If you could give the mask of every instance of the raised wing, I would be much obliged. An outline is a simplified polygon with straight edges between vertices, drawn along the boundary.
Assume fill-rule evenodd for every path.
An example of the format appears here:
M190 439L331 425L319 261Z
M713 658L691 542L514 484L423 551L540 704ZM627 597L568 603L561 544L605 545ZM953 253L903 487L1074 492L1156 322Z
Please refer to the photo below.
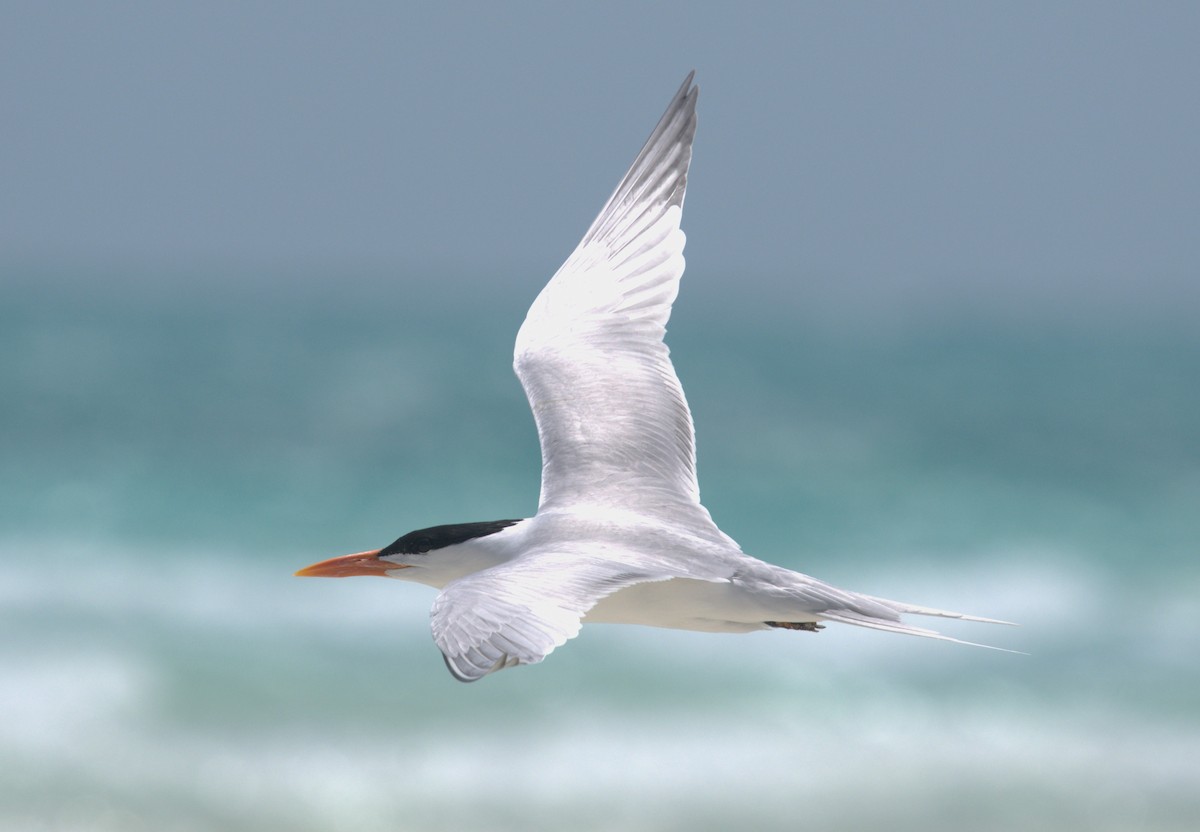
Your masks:
M473 682L492 672L517 665L536 663L579 632L583 615L605 596L634 583L668 579L674 575L633 569L611 560L574 555L531 555L512 562L475 573L448 584L433 604L430 629L450 671L459 681Z
M684 235L679 226L696 124L697 89L688 76L633 164L580 243L535 300L517 336L514 364L537 423L544 464L539 512L589 503L669 516L676 522L691 516L694 528L711 536L721 535L699 503L692 418L662 337L684 268Z

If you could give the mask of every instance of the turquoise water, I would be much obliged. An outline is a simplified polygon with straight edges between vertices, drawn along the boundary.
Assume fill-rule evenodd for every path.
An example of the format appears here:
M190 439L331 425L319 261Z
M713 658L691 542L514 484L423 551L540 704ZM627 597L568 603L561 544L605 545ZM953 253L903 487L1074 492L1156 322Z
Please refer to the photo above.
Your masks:
M10 270L0 309L0 707L0 830L416 830L999 829L1188 830L1200 814L1200 509L1200 336L1186 328L1032 317L947 315L900 327L813 317L698 285L680 297L669 339L697 421L702 492L715 518L747 551L861 591L1021 622L1020 629L947 625L952 634L1031 653L1019 656L830 626L825 632L720 636L595 626L542 663L462 686L447 675L428 634L429 589L387 581L298 581L290 572L324 556L379 546L413 528L445 522L526 516L536 509L539 462L533 423L510 367L512 337L541 279L486 286L381 274L275 276L101 272L71 275Z

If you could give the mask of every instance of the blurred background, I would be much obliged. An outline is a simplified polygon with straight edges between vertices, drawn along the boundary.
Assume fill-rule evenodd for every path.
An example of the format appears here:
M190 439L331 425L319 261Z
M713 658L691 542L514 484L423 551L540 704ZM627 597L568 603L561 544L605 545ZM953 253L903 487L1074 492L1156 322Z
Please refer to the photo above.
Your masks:
M0 18L0 830L395 830L1192 829L1200 810L1200 329L1197 6L1183 3L1003 3L515 4L2 2ZM510 366L512 341L529 303L585 230L687 72L698 69L700 124L684 221L689 265L668 338L696 418L702 489L715 519L750 553L865 592L1021 622L1022 628L948 626L953 635L1030 653L1020 656L843 628L730 637L594 626L544 663L461 686L446 673L428 632L429 589L386 581L297 581L290 572L323 557L382 546L408 530L439 523L527 516L536 511L539 465L535 428Z

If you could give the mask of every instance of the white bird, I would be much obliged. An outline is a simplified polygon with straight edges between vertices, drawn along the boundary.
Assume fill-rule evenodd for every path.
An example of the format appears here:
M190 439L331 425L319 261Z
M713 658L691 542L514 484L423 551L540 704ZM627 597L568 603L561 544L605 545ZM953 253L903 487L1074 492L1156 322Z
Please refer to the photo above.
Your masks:
M460 681L474 681L502 668L538 662L579 632L582 623L613 622L701 631L741 633L774 628L817 632L828 621L953 641L959 640L901 621L904 613L1002 624L1008 623L862 595L749 556L713 522L698 493L692 417L663 339L684 266L681 215L695 130L698 89L689 74L632 165L579 244L534 301L516 338L514 366L536 420L543 462L539 509L533 518L438 526L410 532L384 548L321 561L296 573L301 576L373 575L415 581L440 589L431 611L431 631L451 673Z

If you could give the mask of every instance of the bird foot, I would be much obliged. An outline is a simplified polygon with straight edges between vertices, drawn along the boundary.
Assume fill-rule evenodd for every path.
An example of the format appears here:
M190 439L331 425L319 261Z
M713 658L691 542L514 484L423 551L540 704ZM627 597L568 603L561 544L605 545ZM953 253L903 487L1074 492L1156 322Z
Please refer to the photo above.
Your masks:
M793 630L798 630L812 632L816 632L824 629L824 625L816 622L786 622L766 621L765 624L771 627Z

